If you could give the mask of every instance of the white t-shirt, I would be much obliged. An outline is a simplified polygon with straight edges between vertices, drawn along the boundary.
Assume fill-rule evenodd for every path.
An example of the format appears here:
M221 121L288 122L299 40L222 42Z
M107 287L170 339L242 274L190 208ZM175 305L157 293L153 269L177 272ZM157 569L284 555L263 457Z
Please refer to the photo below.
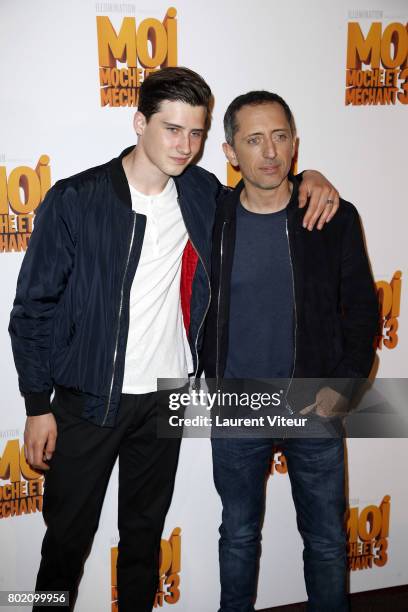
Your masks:
M130 298L130 319L122 393L137 394L157 391L157 378L185 378L192 369L192 359L183 321L180 294L180 284L182 255L188 239L187 232L177 200L177 192L174 181L170 179L165 188L160 194L152 196L145 195L130 186L133 210L146 215L147 219L145 234L140 259L131 289Z

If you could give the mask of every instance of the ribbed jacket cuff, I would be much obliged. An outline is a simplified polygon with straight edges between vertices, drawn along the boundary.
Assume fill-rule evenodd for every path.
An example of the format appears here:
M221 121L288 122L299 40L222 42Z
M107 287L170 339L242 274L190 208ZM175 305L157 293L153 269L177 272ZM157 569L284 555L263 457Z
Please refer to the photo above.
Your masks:
M27 416L36 416L49 413L51 412L50 403L51 391L45 391L43 392L37 392L23 393L25 401L26 412Z

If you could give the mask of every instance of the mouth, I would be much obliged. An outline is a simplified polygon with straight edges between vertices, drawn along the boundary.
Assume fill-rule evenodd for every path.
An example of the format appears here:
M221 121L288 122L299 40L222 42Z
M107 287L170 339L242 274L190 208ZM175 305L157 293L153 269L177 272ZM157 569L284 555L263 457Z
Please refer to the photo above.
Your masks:
M268 174L272 174L276 173L279 169L280 166L275 164L276 165L265 165L259 168L262 172Z
M173 162L174 163L178 165L184 165L188 163L190 159L190 157L170 157L170 158Z

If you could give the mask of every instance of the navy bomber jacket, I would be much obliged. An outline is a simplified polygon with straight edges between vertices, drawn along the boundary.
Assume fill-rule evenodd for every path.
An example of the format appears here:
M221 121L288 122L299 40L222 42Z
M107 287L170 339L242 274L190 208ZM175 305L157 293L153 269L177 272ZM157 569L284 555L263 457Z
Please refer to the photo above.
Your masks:
M129 322L129 296L142 248L146 217L132 210L130 191L121 161L131 147L110 162L57 182L47 194L36 215L35 226L19 275L16 294L9 327L20 389L25 399L27 415L31 416L50 412L50 398L54 388L57 395L68 388L75 395L80 415L100 426L114 427L122 387ZM210 292L209 284L212 230L217 196L222 193L223 187L215 176L199 167L191 166L175 179L179 203L189 238L182 260L181 297L183 316L196 368L205 314L209 306Z

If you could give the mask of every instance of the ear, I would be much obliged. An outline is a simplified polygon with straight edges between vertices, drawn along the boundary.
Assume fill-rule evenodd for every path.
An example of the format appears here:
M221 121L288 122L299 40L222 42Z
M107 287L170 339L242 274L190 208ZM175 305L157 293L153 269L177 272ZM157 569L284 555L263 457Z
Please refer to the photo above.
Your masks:
M232 146L228 143L224 142L222 146L223 151L226 157L232 166L236 167L240 166L238 161L234 150Z
M137 135L140 136L142 135L147 124L147 122L145 116L139 111L138 110L135 114L133 122L134 128Z
M296 135L293 137L292 144L292 162L297 156L299 144L299 139Z

